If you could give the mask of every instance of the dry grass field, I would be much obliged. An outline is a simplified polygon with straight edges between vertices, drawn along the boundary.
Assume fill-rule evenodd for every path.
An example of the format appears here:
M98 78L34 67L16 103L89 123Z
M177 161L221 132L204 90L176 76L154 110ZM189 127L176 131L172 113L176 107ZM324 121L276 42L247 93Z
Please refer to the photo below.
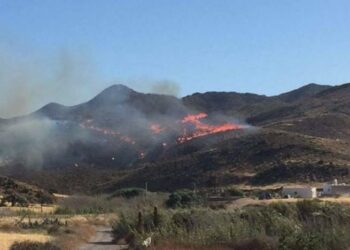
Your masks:
M30 241L43 242L47 242L52 240L54 239L50 236L42 234L33 234L9 233L1 233L0 231L0 249L3 250L8 250L10 247L15 241L20 242L30 240Z
M57 206L52 205L48 205L42 206L38 204L34 204L36 205L31 205L28 207L0 207L0 214L2 210L7 210L15 212L22 211L29 211L35 213L40 213L49 214L54 213L55 209L56 211Z

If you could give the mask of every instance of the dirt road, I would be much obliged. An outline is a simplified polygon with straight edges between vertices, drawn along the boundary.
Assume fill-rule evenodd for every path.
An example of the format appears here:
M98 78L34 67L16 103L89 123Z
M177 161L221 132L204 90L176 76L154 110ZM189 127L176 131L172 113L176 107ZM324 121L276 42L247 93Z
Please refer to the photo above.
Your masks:
M80 250L118 250L127 249L127 246L123 245L119 245L113 244L112 240L113 240L111 232L111 228L107 227L101 227L97 228L96 233L90 241L90 242L80 247Z

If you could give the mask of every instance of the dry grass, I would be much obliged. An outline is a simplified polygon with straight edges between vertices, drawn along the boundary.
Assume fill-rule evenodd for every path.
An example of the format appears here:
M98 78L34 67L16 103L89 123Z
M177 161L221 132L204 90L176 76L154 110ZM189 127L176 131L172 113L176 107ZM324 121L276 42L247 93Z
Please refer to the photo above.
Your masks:
M226 206L227 209L231 209L240 208L249 205L266 205L277 202L296 203L294 202L305 200L301 198L277 199L261 200L260 200L248 198L242 198L232 202ZM350 197L337 197L339 198L333 197L326 197L322 198L318 198L319 200L344 204L346 205L350 205Z
M52 240L54 239L50 236L41 234L28 234L10 233L0 233L0 249L3 250L8 250L13 243L16 242L20 242L30 240L30 241L43 242L47 242Z
M46 206L42 206L38 204L33 204L35 205L31 205L28 207L0 207L0 213L2 210L6 210L14 212L25 211L27 211L35 213L42 213L49 214L54 213L55 209L56 211L57 206L53 205Z
M342 197L335 198L331 197L323 198L321 200L327 201L340 203L349 205L350 203L350 197L346 196Z
M70 197L69 195L54 193L53 192L53 196L58 199L62 199Z
M243 190L267 190L276 189L288 186L298 187L298 186L302 187L303 186L311 186L319 188L323 187L324 182L306 182L308 183L300 182L298 183L294 182L288 183L290 182L282 182L278 183L275 183L267 185L253 185L241 184L234 186L236 187Z
M181 245L178 243L174 243L168 242L166 243L160 244L156 246L153 246L149 249L152 250L228 250L233 249L228 247L222 246L195 246Z
M0 217L0 250L6 250L16 241L22 242L28 240L33 241L44 242L51 241L61 248L66 250L75 249L81 244L87 242L95 232L95 225L105 225L110 220L116 217L114 216L106 214L107 215L100 215L94 216L90 215L84 216L78 215L74 216L56 215L49 215L50 218L58 218L62 222L67 222L69 226L59 228L59 230L53 234L49 236L46 230L37 229L29 230L25 230L17 226L16 223L20 220L21 216L4 216ZM31 214L31 222L40 221L46 217L46 214ZM28 218L24 218L23 222L28 222Z
M62 249L69 250L73 250L77 249L78 246L89 241L89 240L95 233L95 226L92 225L86 222L78 221L73 221L70 225L68 229L71 232L64 234L62 234L56 237L54 243Z

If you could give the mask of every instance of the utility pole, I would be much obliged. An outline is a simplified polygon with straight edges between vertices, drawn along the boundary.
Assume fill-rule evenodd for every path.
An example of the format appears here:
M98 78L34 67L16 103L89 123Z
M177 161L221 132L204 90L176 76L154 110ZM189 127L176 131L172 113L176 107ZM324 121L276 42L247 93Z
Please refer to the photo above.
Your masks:
M146 199L148 190L148 182L145 182L145 188L144 201L145 203Z

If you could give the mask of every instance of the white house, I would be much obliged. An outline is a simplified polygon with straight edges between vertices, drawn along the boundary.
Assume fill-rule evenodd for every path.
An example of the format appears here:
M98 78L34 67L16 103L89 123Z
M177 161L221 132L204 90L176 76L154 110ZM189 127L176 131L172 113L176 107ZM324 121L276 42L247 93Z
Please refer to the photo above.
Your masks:
M289 187L283 187L282 192L282 196L287 196L305 198L316 198L317 196L317 191L316 187L306 186L291 186Z
M334 183L325 183L323 186L323 194L326 195L346 195L350 196L350 184L340 183L339 184L336 178L333 182Z

